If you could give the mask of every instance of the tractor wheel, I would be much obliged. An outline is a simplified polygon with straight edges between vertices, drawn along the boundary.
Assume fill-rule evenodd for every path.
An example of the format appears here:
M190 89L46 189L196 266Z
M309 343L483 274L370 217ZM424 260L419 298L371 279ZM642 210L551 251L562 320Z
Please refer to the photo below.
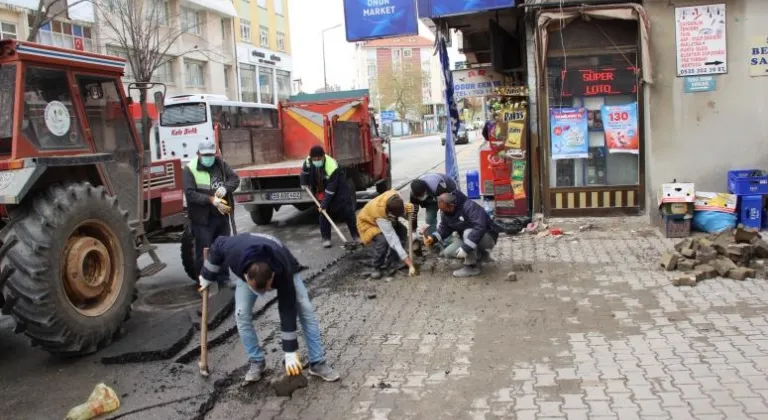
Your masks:
M130 315L131 305L135 298L138 275L135 239L128 222L128 213L119 208L117 198L107 195L102 187L95 187L88 183L56 185L34 197L31 204L18 209L12 217L12 225L4 232L0 254L0 282L5 301L3 312L12 315L17 325L17 332L24 332L32 342L50 353L68 355L88 354L110 344Z
M185 272L189 277L191 279L196 282L198 281L198 274L196 268L195 239L191 229L191 224L186 223L181 238L180 251L181 249L181 261Z
M273 206L269 205L259 205L254 210L250 211L250 215L253 222L257 225L266 225L270 224L273 216L274 210Z

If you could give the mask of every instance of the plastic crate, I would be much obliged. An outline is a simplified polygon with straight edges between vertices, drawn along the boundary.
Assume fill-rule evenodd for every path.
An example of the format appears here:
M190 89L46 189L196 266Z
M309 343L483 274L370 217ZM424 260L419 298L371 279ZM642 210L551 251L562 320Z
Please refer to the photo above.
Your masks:
M763 195L745 195L743 196L739 196L738 204L739 218L739 223L743 224L746 227L760 229L762 225L763 207Z
M756 173L764 174L761 170L752 169L750 170L733 170L728 172L728 192L732 194L745 195L768 194L768 175L753 176Z
M468 198L473 199L480 199L480 176L478 170L471 170L466 173L466 182L467 194Z
M683 218L672 216L664 216L665 233L665 237L670 238L682 238L690 236L691 228L691 218Z

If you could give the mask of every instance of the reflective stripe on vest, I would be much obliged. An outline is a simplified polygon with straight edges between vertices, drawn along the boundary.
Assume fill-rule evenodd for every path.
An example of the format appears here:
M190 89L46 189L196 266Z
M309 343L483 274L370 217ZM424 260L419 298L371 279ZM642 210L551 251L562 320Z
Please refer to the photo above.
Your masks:
M198 157L196 157L190 161L187 166L190 170L195 180L196 186L198 190L211 191L211 177L209 172L205 171L200 171L198 168Z
M338 169L338 164L335 159L327 155L325 155L324 167L325 177L328 178L332 175L334 171ZM309 167L315 167L312 163L312 157L307 157L306 162Z

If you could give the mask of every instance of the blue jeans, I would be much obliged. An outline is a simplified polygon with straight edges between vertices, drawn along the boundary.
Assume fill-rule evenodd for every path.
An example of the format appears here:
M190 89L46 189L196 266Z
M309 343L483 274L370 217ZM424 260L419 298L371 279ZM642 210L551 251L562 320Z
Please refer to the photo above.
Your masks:
M260 345L256 332L253 326L253 307L259 295L253 292L245 281L238 279L235 294L235 317L237 329L242 343L251 362L263 362L265 358L263 350ZM296 292L298 319L301 325L308 351L310 365L325 361L324 349L322 344L317 317L309 298L307 290L300 275L296 274L293 279Z

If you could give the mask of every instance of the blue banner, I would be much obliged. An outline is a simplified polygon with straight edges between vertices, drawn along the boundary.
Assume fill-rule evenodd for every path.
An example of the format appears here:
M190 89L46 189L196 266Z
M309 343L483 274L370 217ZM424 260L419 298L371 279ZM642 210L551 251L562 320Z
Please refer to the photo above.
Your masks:
M446 174L454 180L460 190L459 171L455 149L455 139L460 123L459 114L454 96L452 71L450 69L450 62L445 39L438 32L437 47L446 86L445 93L447 115L445 152L445 160Z
M419 10L419 17L425 18L429 18L452 15L457 15L503 8L514 7L516 2L515 0L418 0Z
M589 146L588 119L586 108L583 107L579 108L550 108L551 144L551 154L553 160L564 159L577 159L588 158Z
M346 36L347 41L351 42L388 37L418 34L417 14L414 0L344 0Z

